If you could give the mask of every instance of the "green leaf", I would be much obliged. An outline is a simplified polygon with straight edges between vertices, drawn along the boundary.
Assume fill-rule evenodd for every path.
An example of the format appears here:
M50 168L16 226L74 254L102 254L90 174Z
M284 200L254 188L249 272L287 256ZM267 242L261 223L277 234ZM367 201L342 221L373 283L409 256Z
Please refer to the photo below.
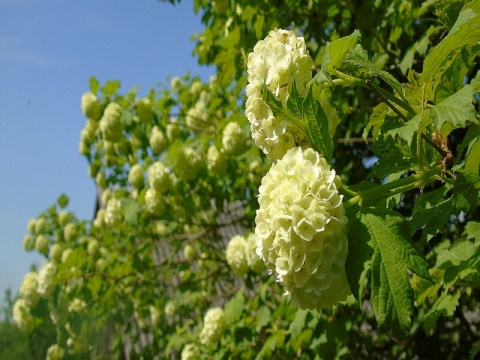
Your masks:
M138 204L135 200L129 199L124 199L126 198L122 199L122 206L124 209L124 216L125 222L129 224L134 226L137 224L138 220L138 208L139 208Z
M379 325L399 336L404 335L410 330L413 311L413 293L407 272L408 269L425 279L430 279L426 260L415 250L410 241L410 231L407 223L401 215L391 210L387 210L367 208L360 211L358 217L366 228L370 237L369 244L374 251L372 259L372 278L371 282L372 304Z
M471 221L470 220L465 227L465 231L464 232L467 237L467 239L474 239L476 243L477 242L480 242L480 222Z
M424 63L422 77L423 82L426 88L431 88L433 94L434 90L440 82L443 73L448 69L450 64L454 62L455 58L460 55L460 49L477 44L480 40L480 2L473 1L465 5L460 13L454 25L447 36L434 48L433 48L425 58Z
M272 93L265 88L265 100L271 109L275 118L283 118L297 125L307 136L314 149L325 157L327 161L331 161L333 154L333 141L329 134L328 124L328 120L319 102L313 99L312 90L311 86L305 98L299 94L294 83L285 108L279 100L277 100Z
M457 157L460 159L467 148L467 153L469 153L471 148L477 141L480 137L480 125L476 125L469 127L469 128L462 142L457 148Z
M428 240L442 230L443 226L447 223L454 208L454 200L452 197L443 202L426 209L420 209L413 214L409 222L411 234L413 235L419 228L423 227L421 240L423 241Z
M355 30L351 35L343 37L327 43L325 51L326 53L324 59L322 63L322 69L326 67L329 74L334 75L336 69L340 69L347 55L357 44L361 39L361 35L359 31Z
M394 77L389 73L378 68L369 58L367 51L359 44L354 48L356 49L350 51L345 61L346 63L350 63L359 68L363 71L367 73L370 77L374 76L378 76L382 79L389 85L390 85L395 92L403 98L403 89L401 83Z
M68 205L69 201L69 199L67 195L66 194L62 194L58 197L57 202L61 209L65 208Z
M418 114L411 119L407 122L401 123L397 126L392 128L386 132L385 136L390 136L393 138L398 137L406 141L409 146L411 146L413 140L416 136L417 132L422 131L431 123L432 119L429 117L427 112L423 112Z
M380 131L381 127L385 121L385 118L389 110L389 108L385 103L381 102L381 103L374 107L371 115L370 116L369 121L363 132L362 136L365 141L368 137L368 133L372 130L372 138L376 139Z
M423 326L424 329L427 334L433 330L435 326L436 322L440 316L452 316L455 310L458 305L458 301L461 295L461 292L457 290L452 294L448 293L444 293L435 303L430 310L425 316Z
M476 116L475 108L473 104L474 98L474 93L472 85L466 85L454 94L448 97L429 110L430 115L436 128L441 131L443 135L448 135L453 129L466 126L469 121L474 121Z
M120 81L116 80L109 80L111 81L107 81L105 85L101 88L101 90L104 95L111 96L115 95L121 84Z
M369 176L370 177L375 177L381 179L391 174L401 172L410 168L415 165L412 160L404 157L400 155L390 156L381 157L377 163L375 163Z
M292 337L296 337L304 328L305 326L305 322L307 315L310 312L307 310L298 309L295 315L295 316L294 320L290 323L289 329L289 333L290 333Z
M89 80L90 90L93 94L97 94L99 87L99 83L97 79L93 76L91 76Z
M463 174L458 174L454 184L453 193L455 201L455 205L458 211L466 211L464 212L474 211L478 206L480 198L480 176L477 175L474 179L469 179Z
M362 295L365 290L365 279L370 268L370 264L369 262L373 253L372 248L367 244L370 239L370 235L366 226L358 218L354 217L349 221L348 244L348 252L346 264L346 274L352 293L357 300L361 299Z
M263 305L257 310L255 318L255 328L257 332L260 332L261 328L267 325L271 320L271 312L269 308L267 306Z
M232 324L236 322L242 315L243 310L245 306L245 297L242 291L238 291L230 300L224 307L225 320L227 324Z

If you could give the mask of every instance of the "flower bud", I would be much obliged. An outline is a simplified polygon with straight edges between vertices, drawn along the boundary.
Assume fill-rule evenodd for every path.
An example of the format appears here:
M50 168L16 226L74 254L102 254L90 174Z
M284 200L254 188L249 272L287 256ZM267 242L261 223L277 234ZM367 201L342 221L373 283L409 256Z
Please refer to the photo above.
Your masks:
M163 163L158 161L153 163L148 170L148 180L150 187L160 194L168 191L171 185L171 181L169 173L167 169Z
M23 248L28 252L32 251L35 247L35 239L29 235L25 235L23 239Z
M169 142L172 143L178 138L181 132L180 126L177 121L176 119L171 119L171 122L166 125L166 134Z
M128 180L132 185L135 189L141 189L144 185L144 175L141 166L138 164L134 164L129 171Z
M167 147L168 146L168 142L166 137L163 132L157 125L152 128L152 132L149 139L149 143L153 153L157 155L162 153Z
M227 155L235 156L239 155L246 149L245 144L245 137L239 124L235 122L229 122L226 126L223 131L222 145L224 150Z
M58 262L60 261L62 256L63 250L62 246L58 243L54 243L50 248L50 253L49 251L50 259L54 262Z
M41 254L45 255L48 253L49 249L49 243L48 239L45 235L41 234L42 235L38 235L35 240L35 249Z
M227 247L226 252L226 256L227 262L237 276L243 276L248 270L248 265L246 257L246 243L244 237L240 235L234 235L230 240Z
M165 202L161 194L162 193L157 192L154 188L150 188L146 191L145 196L145 204L148 212L154 215L159 216L163 215L166 205L165 207Z
M30 272L25 275L19 291L20 298L24 299L27 306L33 309L37 304L40 298L40 296L37 291L37 287L38 285L37 281L38 275L36 272Z
M201 169L202 161L201 156L193 148L189 147L183 147L178 153L175 159L174 170L178 177L185 181L190 181L197 178L198 173Z
M109 141L116 142L122 139L124 125L121 119L122 109L120 105L114 102L110 102L107 106L101 119L100 120L100 129L104 138Z
M81 108L84 115L88 118L96 120L99 120L102 114L101 104L97 101L97 97L92 93L91 92L87 92L85 93L84 93L81 99Z
M138 116L139 120L144 123L149 123L152 121L153 117L153 113L152 108L151 101L148 97L144 97L144 98L138 100L136 104L137 108L136 109Z
M199 337L202 344L209 344L217 342L221 338L224 328L224 311L220 308L210 308L207 312L204 318L204 325L200 333Z
M77 229L74 223L69 223L65 226L64 231L64 238L66 242L74 242L77 236Z
M208 148L207 155L207 166L210 171L214 174L220 176L224 174L227 168L227 161L226 157L223 152L219 151L215 146L216 145L212 145Z
M56 267L50 262L42 266L38 274L37 283L38 281L37 291L40 296L47 299L52 295L55 285L54 279L56 271Z

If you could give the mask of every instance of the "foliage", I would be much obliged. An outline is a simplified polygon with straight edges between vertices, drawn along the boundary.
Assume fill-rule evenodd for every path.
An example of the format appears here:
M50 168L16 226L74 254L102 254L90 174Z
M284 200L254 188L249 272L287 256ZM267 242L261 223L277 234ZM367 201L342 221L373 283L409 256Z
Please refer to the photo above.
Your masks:
M67 210L68 197L61 195L56 204L29 222L24 247L44 254L46 263L26 288L36 277L38 297L26 290L13 318L19 327L42 329L53 323L56 329L56 343L64 352L64 358L120 358L127 352L134 358L276 359L401 358L473 358L480 349L478 337L480 266L479 88L480 2L454 1L257 1L194 1L206 29L195 37L198 63L215 65L218 73L207 82L189 74L174 78L139 98L137 88L121 94L119 81L109 81L102 85L92 76L89 90L82 98L82 111L88 118L78 146L99 189L98 209L93 220L80 220ZM353 294L334 306L312 305L309 296L316 300L330 290L335 273L347 278L339 290ZM257 148L255 134L268 131L268 141L281 143L281 153L269 154L269 147ZM345 261L346 246L338 238L348 236L348 254ZM307 283L301 300L294 294ZM259 217L268 208L268 222Z

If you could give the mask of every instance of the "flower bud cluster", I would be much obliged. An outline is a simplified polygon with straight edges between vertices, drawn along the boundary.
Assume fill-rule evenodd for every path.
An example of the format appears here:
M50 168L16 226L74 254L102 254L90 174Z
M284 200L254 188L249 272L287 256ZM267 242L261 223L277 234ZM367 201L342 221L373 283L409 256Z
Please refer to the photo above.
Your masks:
M279 162L273 165L262 181L259 191L259 207L256 217L257 252L263 260L270 272L275 272L277 279L292 296L292 301L304 309L319 309L334 305L345 300L350 291L345 272L345 265L348 249L348 243L344 228L347 222L342 202L342 196L338 192L340 179L324 158L312 149L302 150L299 146L289 150Z
M56 344L52 345L47 349L46 359L49 360L59 360L63 359L65 352L65 350L58 345Z
M163 215L164 212L166 207L165 201L163 197L161 192L155 190L155 188L151 187L149 188L148 188L145 194L145 205L147 209L148 212L154 215L159 216Z
M190 181L196 178L201 168L202 164L202 159L199 153L190 147L183 147L177 154L175 159L174 170L177 175L181 179L185 181Z
M207 166L209 170L213 173L217 175L222 175L227 168L227 159L224 153L218 150L215 145L211 145L207 151Z
M16 300L13 306L12 313L13 321L17 328L23 333L27 334L31 332L35 327L35 318L31 315L30 310L24 299L20 298Z
M40 270L38 274L37 281L37 291L40 296L47 299L52 295L55 285L55 279L56 267L52 263L48 262L48 263L44 264Z
M167 167L161 162L157 161L150 166L148 170L148 180L150 187L160 194L168 191L172 183Z
M168 142L167 138L164 133L158 126L153 126L152 131L149 139L149 143L153 153L157 155L162 153L167 147L168 146Z
M107 106L101 119L100 120L100 129L105 140L116 142L122 139L124 125L121 119L122 109L120 105L114 102L110 102Z
M240 155L245 149L245 137L240 126L237 122L229 122L226 126L223 131L222 143L225 154L235 156Z
M38 283L37 281L38 275L36 272L30 272L25 275L19 291L20 298L24 300L26 305L29 307L35 307L39 300L40 296L37 291Z
M194 107L189 109L186 115L186 123L189 129L195 131L199 131L203 130L206 126L208 122L208 114L206 105L204 101L201 99L195 103ZM202 92L202 94L207 94L204 92Z
M85 92L87 93L84 93L81 99L81 108L83 113L87 118L95 120L99 120L102 114L102 111L101 106L97 99L97 98L94 94L90 92Z
M234 235L230 240L226 249L226 258L227 262L237 276L243 276L249 269L246 256L246 242L244 237L240 235Z
M45 255L48 253L49 249L49 241L47 237L45 235L41 234L37 236L35 240L35 248L40 254L44 254Z
M65 228L64 229L64 238L66 242L74 242L77 236L77 229L75 225L76 224L69 222L71 223L66 224Z
M144 175L140 164L134 164L131 168L128 175L128 180L135 189L141 189L144 185Z
M216 342L221 338L224 328L224 313L222 309L217 307L218 308L212 308L208 310L204 318L204 324L199 336L201 344L210 344Z
M112 198L108 200L105 211L105 218L104 220L106 225L110 227L116 227L120 225L121 225L122 221L123 213L121 205L121 201L115 198Z
M252 137L256 145L271 159L277 160L283 157L287 150L295 146L308 147L309 143L307 136L296 125L285 119L274 117L271 109L266 103L262 93L264 87L286 106L287 100L294 82L300 95L305 95L307 91L307 84L312 78L313 61L308 52L303 38L295 36L291 31L277 29L270 32L268 36L255 45L253 52L249 54L247 67L248 83L246 90L247 99L246 104L246 114L251 126Z
M199 359L200 355L200 351L196 345L192 343L187 343L182 350L181 355L181 360L194 360Z

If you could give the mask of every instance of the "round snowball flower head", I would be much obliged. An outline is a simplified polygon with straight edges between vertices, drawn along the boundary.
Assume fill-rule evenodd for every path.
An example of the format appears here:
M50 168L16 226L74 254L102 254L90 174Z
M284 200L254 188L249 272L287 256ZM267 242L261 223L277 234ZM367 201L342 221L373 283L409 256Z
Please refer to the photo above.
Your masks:
M108 200L106 207L105 213L105 217L104 221L107 226L118 226L121 224L122 220L122 213L121 201L117 199L113 198L112 198Z
M168 140L168 141L173 142L180 136L181 131L179 123L178 124L177 119L173 118L169 120L172 121L166 125L166 133Z
M24 299L26 305L31 308L36 306L40 298L40 296L37 291L37 287L38 285L37 280L38 274L35 272L28 272L25 276L21 285L19 292L21 298Z
M297 146L306 148L310 145L307 136L296 125L285 119L274 117L271 109L264 100L262 93L264 86L285 106L294 82L300 95L305 95L307 91L307 84L312 78L313 61L308 52L303 38L295 36L290 30L275 29L263 40L259 41L249 55L247 64L248 84L246 88L247 99L246 104L246 115L251 125L252 137L256 145L271 159L276 160L282 158L288 149Z
M100 129L105 139L109 141L115 142L119 141L122 137L123 133L123 128L124 126L121 119L122 109L120 105L114 102L110 102L107 106L101 119L100 120Z
M96 120L99 120L102 114L102 111L100 103L98 101L96 96L91 92L88 92L84 93L81 99L81 108L84 115L88 118Z
M245 137L239 124L235 122L229 122L226 126L223 131L222 143L224 151L228 155L236 156L241 154L245 148Z
M159 154L163 152L167 147L168 146L168 142L167 138L163 132L158 126L153 126L152 131L149 139L149 143L152 150L154 154Z
M312 149L301 150L298 146L289 150L279 162L273 165L262 181L259 191L259 208L256 215L257 254L262 258L270 272L276 274L277 281L283 285L287 293L291 294L293 303L304 309L320 309L335 305L345 300L350 291L345 272L345 264L348 248L345 226L347 222L342 202L342 196L338 192L340 179L324 158Z
M150 98L146 97L137 100L136 105L136 109L138 117L141 122L148 123L152 120L153 116L152 106Z
M196 345L192 343L189 343L185 345L186 346L182 349L181 356L181 360L194 360L199 359L200 353L199 349Z
M35 248L40 254L44 254L45 255L48 253L49 249L49 243L48 238L44 235L39 235L36 237L35 244Z
M224 326L224 313L222 309L217 307L218 308L212 308L208 310L204 318L204 325L200 333L199 337L202 344L208 344L216 342L220 339L223 332Z
M30 310L26 303L24 299L20 298L14 304L12 311L13 322L20 331L27 334L31 332L35 327L35 321L33 317L30 313Z
M246 242L244 237L240 235L234 235L230 240L227 247L226 252L226 258L227 262L237 276L243 276L249 269L246 256Z
M226 157L224 153L218 150L218 149L215 145L211 145L207 151L207 166L209 170L213 173L217 175L222 175L227 168L227 161Z
M190 181L196 179L202 165L202 159L199 153L190 147L183 147L178 153L175 159L174 170L177 175L181 179L185 181Z
M59 262L60 261L62 256L63 250L62 246L58 243L54 243L50 248L49 255L51 260L55 262Z
M150 166L148 170L148 180L150 187L154 189L157 193L162 193L168 190L171 186L171 182L170 175L166 166L162 162L158 161Z
M163 214L165 210L165 202L161 193L157 191L153 188L150 188L146 191L145 196L145 204L148 211L150 213L154 215L159 216L163 215Z
M66 242L74 242L77 236L77 229L74 223L69 223L65 226L64 231L64 238Z
M140 189L143 187L144 183L144 175L141 167L140 164L134 164L129 171L128 180L132 185L135 189Z
M58 345L56 344L52 345L47 349L46 359L49 360L59 360L63 359L65 351L65 350Z
M37 283L37 291L39 295L43 298L49 298L53 292L55 285L54 279L56 271L56 268L51 262L44 264L38 274Z

